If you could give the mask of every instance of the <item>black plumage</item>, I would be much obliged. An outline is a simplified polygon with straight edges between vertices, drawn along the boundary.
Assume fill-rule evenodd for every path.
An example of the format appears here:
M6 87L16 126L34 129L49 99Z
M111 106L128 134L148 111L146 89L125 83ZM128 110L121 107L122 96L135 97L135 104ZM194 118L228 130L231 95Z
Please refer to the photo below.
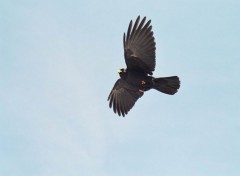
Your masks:
M132 22L131 20L128 29L126 36L124 32L123 40L124 50L124 55L127 68L119 70L120 79L118 79L108 97L110 109L113 107L114 112L121 116L125 116L134 105L137 100L147 91L151 89L155 89L159 91L167 94L172 95L176 93L180 86L180 82L178 76L156 78L152 77L152 73L155 69L156 60L155 59L155 50L156 50L154 37L152 32L151 19L145 23L147 17L145 17L140 21L140 17L139 15L132 27Z

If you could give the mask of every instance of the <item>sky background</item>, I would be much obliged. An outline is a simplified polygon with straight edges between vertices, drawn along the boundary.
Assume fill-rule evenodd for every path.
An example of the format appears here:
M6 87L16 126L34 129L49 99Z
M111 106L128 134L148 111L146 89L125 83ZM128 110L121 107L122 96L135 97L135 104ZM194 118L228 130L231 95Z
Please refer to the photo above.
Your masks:
M240 0L235 0L128 0L117 1L109 0L51 0L11 0L7 1L1 0L0 5L0 175L5 176L154 176L239 176L240 172L240 54ZM153 90L145 93L125 118L119 117L108 107L107 97L118 77L117 69L125 67L123 54L122 37L131 19L135 20L138 15L147 16L152 22L156 45L157 66L153 76L169 76L178 75L181 80L181 87L178 93L172 97Z

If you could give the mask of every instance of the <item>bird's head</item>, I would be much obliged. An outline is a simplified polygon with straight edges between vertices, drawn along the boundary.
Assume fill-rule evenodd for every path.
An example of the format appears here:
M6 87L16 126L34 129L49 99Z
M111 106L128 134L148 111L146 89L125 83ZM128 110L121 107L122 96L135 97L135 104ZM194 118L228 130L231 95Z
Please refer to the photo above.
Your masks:
M120 77L122 78L123 77L126 75L126 69L122 68L118 71Z

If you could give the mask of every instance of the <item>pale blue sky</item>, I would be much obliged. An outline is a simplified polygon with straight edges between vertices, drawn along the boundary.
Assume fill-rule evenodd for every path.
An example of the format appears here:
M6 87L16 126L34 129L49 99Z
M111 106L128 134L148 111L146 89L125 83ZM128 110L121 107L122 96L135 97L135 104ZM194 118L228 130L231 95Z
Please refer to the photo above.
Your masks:
M239 89L240 85L240 0L163 0L133 1L125 0L121 1L103 0L99 1L55 0L51 1L23 0L1 1L0 2L0 175L7 176L131 176L238 176L240 172L240 93ZM155 76L167 76L178 75L182 83L179 93L171 97L153 90L146 93L125 118L119 118L108 106L107 97L113 85L118 78L117 70L125 66L123 55L122 37L131 19L135 20L138 15L151 19L157 48L156 52L157 62Z

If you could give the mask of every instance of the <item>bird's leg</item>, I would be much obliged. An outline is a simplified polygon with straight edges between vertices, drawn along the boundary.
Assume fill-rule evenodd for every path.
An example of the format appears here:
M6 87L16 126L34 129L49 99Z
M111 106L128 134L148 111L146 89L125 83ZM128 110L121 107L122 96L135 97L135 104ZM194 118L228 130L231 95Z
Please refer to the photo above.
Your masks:
M139 92L144 93L144 90L143 89L139 89Z
M142 85L145 85L146 83L143 79L141 82Z
M140 94L141 93L144 93L144 88L146 85L146 81L145 80L141 80L141 84L143 89L139 89Z

